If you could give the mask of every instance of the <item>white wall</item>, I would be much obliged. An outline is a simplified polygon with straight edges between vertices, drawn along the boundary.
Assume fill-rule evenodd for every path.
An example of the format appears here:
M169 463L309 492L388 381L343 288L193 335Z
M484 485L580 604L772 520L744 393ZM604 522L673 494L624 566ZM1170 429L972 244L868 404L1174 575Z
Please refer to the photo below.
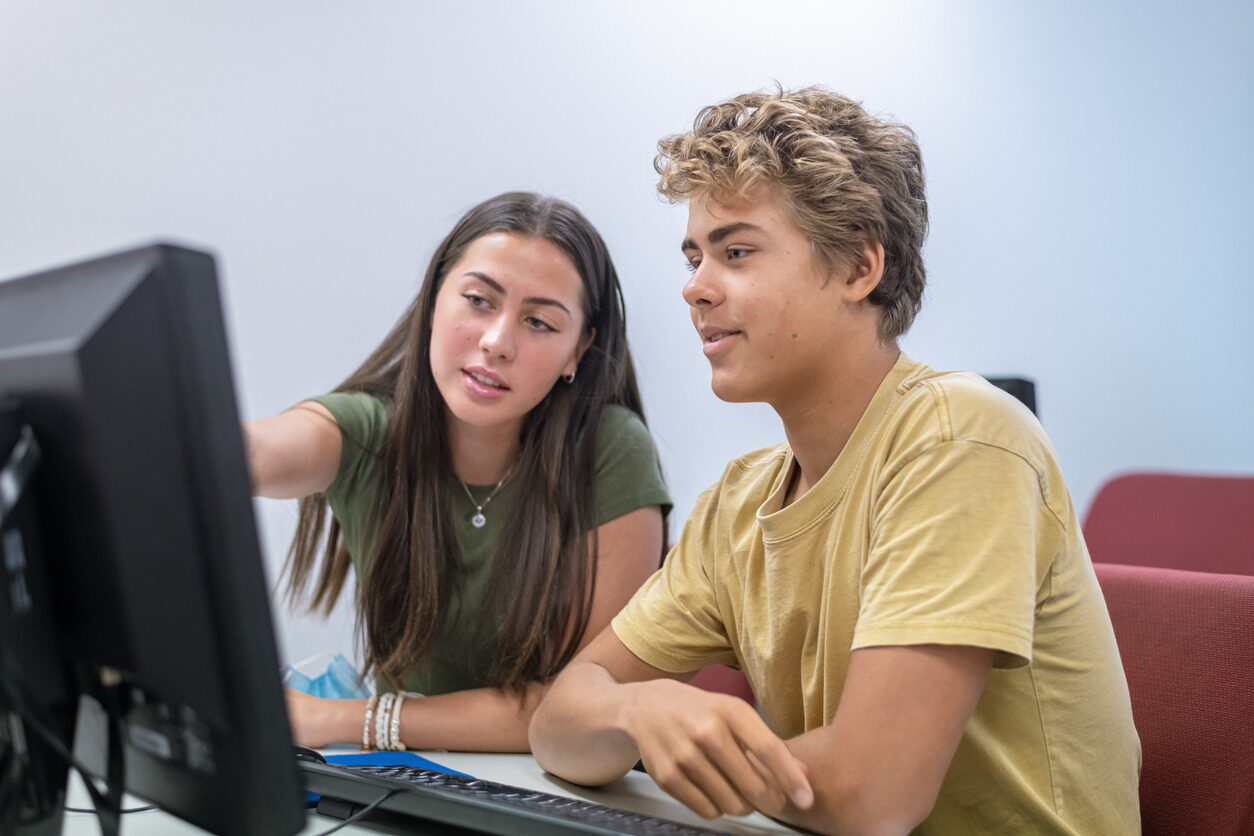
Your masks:
M219 255L243 415L257 418L332 386L363 358L411 297L431 249L462 210L493 193L521 187L557 194L579 204L607 237L626 285L630 330L649 412L681 519L728 458L781 437L768 408L718 403L679 294L685 276L678 250L686 213L656 199L651 162L657 137L686 128L701 105L767 84L827 84L917 128L928 166L933 227L927 249L930 283L924 311L903 347L938 367L1027 374L1037 379L1040 411L1081 509L1111 472L1143 467L1253 473L1254 167L1254 11L1247 1L1204 5L962 2L501 2L221 2L0 0L0 276L10 276L162 236L207 247ZM324 625L278 608L284 647L290 657L351 646L346 615ZM289 540L295 510L285 503L258 504L273 576Z

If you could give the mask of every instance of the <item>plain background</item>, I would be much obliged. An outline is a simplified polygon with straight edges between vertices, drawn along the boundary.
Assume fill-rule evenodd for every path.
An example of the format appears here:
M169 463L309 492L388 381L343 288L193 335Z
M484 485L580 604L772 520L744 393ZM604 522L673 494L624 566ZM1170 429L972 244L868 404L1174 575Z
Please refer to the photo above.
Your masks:
M412 297L432 249L464 209L501 190L532 189L570 199L599 225L626 285L629 329L649 418L676 503L671 535L729 458L783 438L777 419L765 406L721 404L709 391L708 369L679 293L686 276L679 250L687 212L658 200L651 163L658 137L686 129L700 107L748 90L821 83L915 127L928 169L931 218L926 306L902 348L936 367L1030 376L1037 381L1040 412L1081 513L1104 478L1132 468L1253 473L1254 173L1254 7L1250 3L934 2L486 2L228 2L0 0L0 276L13 276L159 238L205 247L218 256L243 417L265 416L335 385L364 358ZM328 621L298 616L275 597L282 653L294 661L321 650L352 652L350 607ZM270 575L276 581L294 524L295 503L257 502Z

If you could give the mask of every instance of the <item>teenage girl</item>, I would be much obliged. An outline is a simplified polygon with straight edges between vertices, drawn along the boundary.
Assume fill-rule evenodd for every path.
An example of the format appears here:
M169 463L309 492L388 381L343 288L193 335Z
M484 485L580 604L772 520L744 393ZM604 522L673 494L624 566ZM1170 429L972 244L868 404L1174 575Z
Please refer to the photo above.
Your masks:
M366 748L527 751L527 724L548 683L585 643L600 632L659 563L670 502L644 418L626 338L623 305L617 275L602 238L574 206L530 193L507 193L475 206L458 222L434 253L416 300L363 365L331 393L244 426L255 492L262 496L303 499L288 566L290 596L325 614L334 606L352 568L366 671L374 674L381 695L368 700L320 699L289 689L289 713L298 744L360 743Z

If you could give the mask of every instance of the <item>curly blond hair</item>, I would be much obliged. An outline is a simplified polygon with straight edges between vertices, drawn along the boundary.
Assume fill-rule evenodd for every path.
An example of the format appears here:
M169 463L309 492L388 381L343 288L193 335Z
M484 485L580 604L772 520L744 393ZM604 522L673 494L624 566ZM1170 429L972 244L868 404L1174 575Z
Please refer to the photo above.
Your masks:
M883 277L868 299L882 308L878 334L885 343L906 332L920 309L926 278L921 249L927 233L928 218L922 157L913 131L905 125L872 117L858 103L819 86L790 91L744 94L701 110L691 131L661 139L653 166L660 176L658 191L672 202L707 197L722 201L745 197L762 185L774 188L822 262L832 267L860 262L864 237L883 245L886 254Z

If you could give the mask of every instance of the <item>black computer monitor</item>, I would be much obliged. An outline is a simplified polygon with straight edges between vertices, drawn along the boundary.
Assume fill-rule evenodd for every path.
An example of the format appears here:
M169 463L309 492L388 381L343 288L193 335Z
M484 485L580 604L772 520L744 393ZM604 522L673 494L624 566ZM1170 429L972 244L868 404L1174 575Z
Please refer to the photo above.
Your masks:
M31 481L41 455L30 428L21 421L17 402L0 394L0 631L0 833L22 836L59 836L66 780L66 761L55 745L71 737L78 700L56 642L56 626L49 580ZM31 718L27 709L36 705L38 716ZM27 719L40 724L38 730L28 725Z
M168 245L154 245L0 283L0 391L11 398L42 453L32 479L37 533L42 538L55 657L45 659L47 669L65 674L34 682L29 658L7 673L6 696L10 727L22 725L22 711L57 714L60 681L83 698L74 735L75 756L102 779L123 763L126 790L215 833L292 833L304 826L303 800L285 708L213 260L208 254ZM110 729L118 745L110 754Z

